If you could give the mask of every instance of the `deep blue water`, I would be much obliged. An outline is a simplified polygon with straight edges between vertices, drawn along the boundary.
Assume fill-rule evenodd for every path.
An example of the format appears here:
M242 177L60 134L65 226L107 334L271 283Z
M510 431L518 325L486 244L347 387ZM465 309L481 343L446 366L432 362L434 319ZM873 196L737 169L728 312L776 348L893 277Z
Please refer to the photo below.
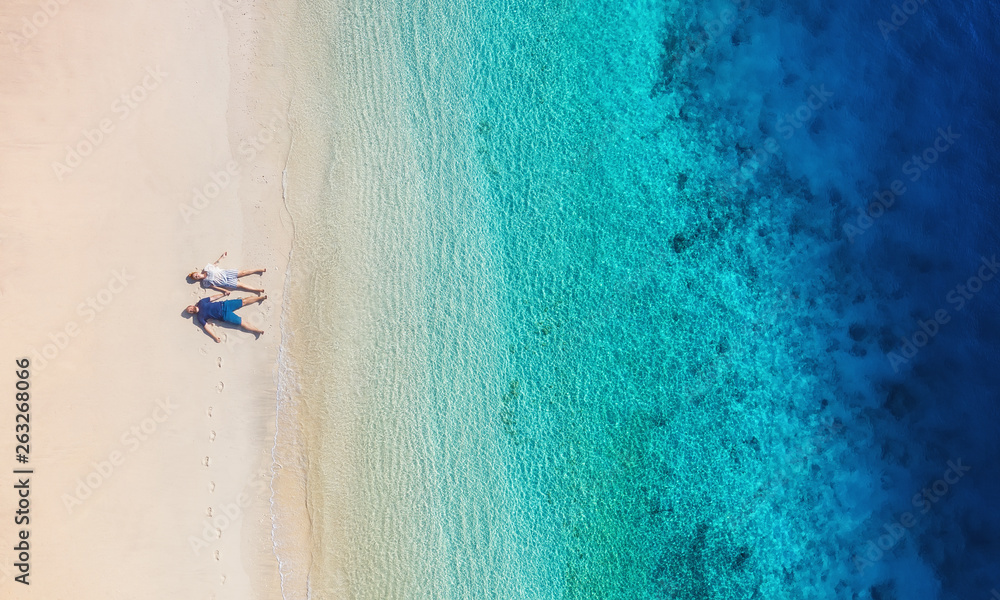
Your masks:
M883 188L890 179L904 179L908 191L863 237L840 255L850 290L866 293L864 317L858 319L864 338L876 338L881 351L903 349L902 336L919 343L921 324L940 310L949 319L916 355L897 369L869 370L869 387L881 401L875 426L888 476L886 486L897 505L906 508L911 496L941 478L949 460L962 459L970 471L942 495L931 489L931 496L937 499L908 537L941 585L941 598L988 598L1000 581L1000 519L994 509L998 492L997 459L998 390L997 347L1000 332L996 315L1000 289L991 269L980 270L981 257L992 263L998 252L995 200L999 182L993 163L997 156L997 83L993 74L1000 40L988 23L996 22L1000 8L994 3L924 3L897 31L887 31L888 41L868 30L876 48L881 44L882 58L846 55L844 60L879 66L856 84L871 101L844 106L878 129L874 136L861 128L854 133L878 149L860 164ZM938 127L962 136L915 180L916 172L905 174L900 169L934 142ZM902 582L912 575L908 564L889 564L885 579ZM861 11L862 23L891 12L892 6L880 2ZM866 360L883 361L882 352L877 352ZM984 283L973 278L985 274Z
M1000 519L993 509L997 497L998 333L996 310L1000 289L991 269L979 270L984 256L991 264L998 253L995 201L999 180L992 164L997 156L997 83L992 74L1000 40L992 26L1000 11L996 3L924 3L895 30L879 30L878 20L891 21L894 4L878 2L833 6L814 3L782 9L784 22L800 23L811 34L799 44L778 50L779 59L792 56L806 69L805 81L826 82L835 99L802 145L799 156L787 161L793 174L806 176L818 201L830 201L844 224L858 223L855 210L900 179L906 191L852 243L831 239L828 269L835 275L841 301L852 305L842 323L855 343L835 351L848 354L842 373L856 379L879 455L885 500L879 514L890 523L909 510L917 522L870 572L877 573L885 589L907 590L929 570L941 590L900 593L900 597L987 598L1000 579ZM961 460L970 470L952 486L932 486L948 472L947 462ZM930 341L905 362L889 360L907 349L901 337L920 344L922 330ZM912 497L930 487L930 504L915 506ZM911 544L924 565L902 559ZM937 141L941 131L953 132L954 142ZM860 556L879 556L867 543ZM936 313L948 320L936 326L930 321ZM851 159L839 160L844 144ZM913 159L923 154L924 167Z
M997 494L998 425L997 310L1000 288L991 269L979 272L982 257L997 257L996 174L998 94L995 66L1000 40L994 28L1000 6L986 2L869 3L763 2L742 10L729 38L717 44L712 58L728 65L708 68L724 75L698 85L721 94L721 110L739 111L759 101L761 117L754 123L747 114L745 143L758 148L768 134L783 139L775 117L802 105L808 87L823 85L833 96L792 138L782 141L782 152L771 169L803 183L805 199L822 215L834 214L835 230L814 237L817 268L829 273L838 296L837 326L849 334L829 351L858 397L844 400L865 408L845 427L870 427L884 496L866 528L874 541L907 511L915 514L915 525L878 560L881 551L866 543L855 551L874 564L859 563L863 581L885 598L987 598L1000 580L1000 519L995 510ZM870 223L856 213L899 179L904 186L883 214L880 206L869 206ZM948 462L961 460L970 470L953 485L933 487L948 472ZM922 343L921 331L936 334L907 361L889 360L910 351L901 338ZM930 486L932 498L915 506L912 497ZM818 213L803 207L801 222ZM929 322L937 312L948 323ZM840 468L856 468L847 456ZM968 281L978 273L987 281Z

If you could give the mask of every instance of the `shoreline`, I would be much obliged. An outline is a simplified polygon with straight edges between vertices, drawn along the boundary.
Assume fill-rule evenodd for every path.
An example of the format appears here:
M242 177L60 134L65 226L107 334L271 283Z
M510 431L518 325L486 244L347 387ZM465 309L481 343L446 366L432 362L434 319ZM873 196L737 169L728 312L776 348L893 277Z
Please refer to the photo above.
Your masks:
M279 359L283 342L288 268L292 241L291 221L284 203L284 180L291 140L287 95L291 93L289 77L283 69L288 38L275 14L292 5L286 1L269 9L255 7L251 11L224 10L226 3L216 5L229 30L229 62L231 76L228 118L231 154L224 173L241 177L239 188L244 240L259 240L263 242L249 257L282 278L268 293L278 309L270 314L267 325L273 337L268 341L267 363L271 369L266 394L261 395L261 418L257 425L261 437L254 440L254 449L260 463L251 481L258 486L252 500L252 508L244 519L238 551L257 597L283 599L279 558L274 536L276 500L272 484L275 475L274 448L277 426ZM255 549L249 556L241 554L249 541ZM192 204L198 199L192 192Z

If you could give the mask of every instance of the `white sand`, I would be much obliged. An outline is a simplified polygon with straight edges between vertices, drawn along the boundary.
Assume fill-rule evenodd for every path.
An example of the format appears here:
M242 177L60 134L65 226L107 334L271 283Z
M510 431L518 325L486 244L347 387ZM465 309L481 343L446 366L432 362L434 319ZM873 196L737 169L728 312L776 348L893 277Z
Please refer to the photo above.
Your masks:
M282 200L281 177L290 137L284 118L286 102L278 18L250 10L246 1L228 0L235 10L216 11L214 0L180 2L53 0L46 16L37 1L9 0L0 7L0 111L0 324L1 389L0 462L4 492L0 496L0 561L0 597L45 599L280 598L278 571L272 550L269 496L280 316L290 231ZM245 280L267 289L269 300L240 310L242 317L266 330L261 338L234 329L224 330L224 343L216 344L181 312L206 292L185 281L185 274L229 250L223 267L267 267L267 274ZM14 360L31 358L31 404L30 587L15 582L14 481ZM207 198L193 205L193 189L201 189Z

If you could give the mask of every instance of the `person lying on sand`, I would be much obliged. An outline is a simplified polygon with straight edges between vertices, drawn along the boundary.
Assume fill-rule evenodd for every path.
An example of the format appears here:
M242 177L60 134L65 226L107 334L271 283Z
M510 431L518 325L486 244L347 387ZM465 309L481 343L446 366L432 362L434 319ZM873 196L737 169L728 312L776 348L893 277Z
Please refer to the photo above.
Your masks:
M265 300L268 296L260 295L255 297L220 301L214 301L228 294L227 292L204 298L197 303L186 308L187 313L195 315L195 321L199 323L208 335L218 343L222 340L214 331L214 327L210 327L208 320L213 319L230 323L240 326L243 330L253 333L257 336L262 335L264 331L243 323L241 317L234 312L244 306Z
M261 295L265 290L249 287L238 282L238 278L253 274L266 272L266 268L262 268L246 270L223 269L218 267L218 263L227 256L228 252L224 252L214 263L207 265L203 270L190 273L189 278L201 282L202 287L216 290L228 296L230 292L225 288L243 290Z

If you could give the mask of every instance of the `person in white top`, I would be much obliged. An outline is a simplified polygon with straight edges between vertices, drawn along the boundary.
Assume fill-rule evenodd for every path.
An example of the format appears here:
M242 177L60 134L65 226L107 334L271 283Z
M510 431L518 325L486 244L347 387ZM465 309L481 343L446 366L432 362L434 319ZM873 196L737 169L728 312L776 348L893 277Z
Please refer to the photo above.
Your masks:
M260 294L264 292L264 288L253 288L240 283L238 279L248 275L266 273L266 268L244 270L224 269L219 267L218 263L227 256L228 252L224 252L215 262L208 265L200 271L192 271L188 277L195 281L199 281L202 287L216 290L228 296L233 288Z

